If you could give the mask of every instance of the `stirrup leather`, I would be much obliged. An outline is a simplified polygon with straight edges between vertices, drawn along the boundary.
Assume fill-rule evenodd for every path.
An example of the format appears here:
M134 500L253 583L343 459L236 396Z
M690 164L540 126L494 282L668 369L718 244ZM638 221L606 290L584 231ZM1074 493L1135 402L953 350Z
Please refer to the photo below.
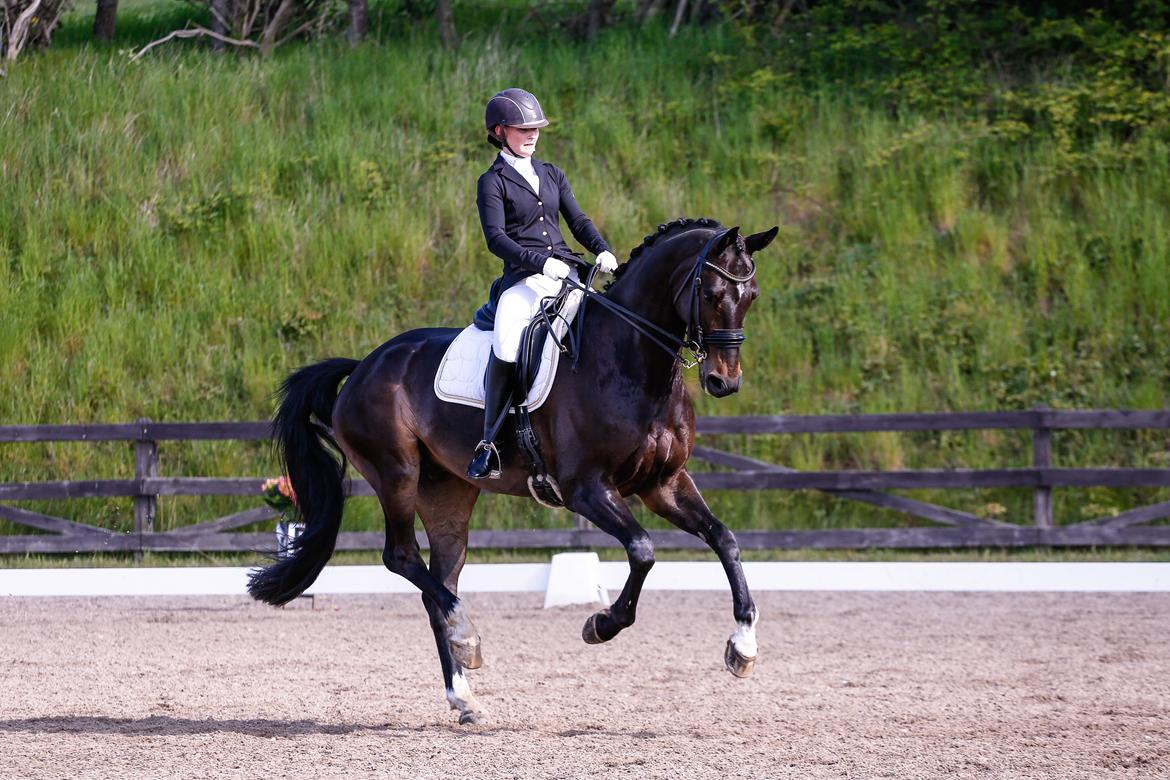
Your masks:
M502 472L502 461L497 447L494 441L482 440L477 444L473 454L473 464L485 450L488 454L487 463L488 471L486 475L482 477L472 477L483 479L500 479ZM496 467L492 468L492 463L493 455Z

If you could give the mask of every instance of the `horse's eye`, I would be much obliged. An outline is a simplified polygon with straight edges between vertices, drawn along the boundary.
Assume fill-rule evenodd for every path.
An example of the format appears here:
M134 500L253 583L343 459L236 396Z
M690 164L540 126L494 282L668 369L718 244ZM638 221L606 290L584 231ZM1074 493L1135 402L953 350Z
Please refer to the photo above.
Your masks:
M712 290L708 288L704 288L703 293L703 297L705 302L712 305L717 304L718 298Z

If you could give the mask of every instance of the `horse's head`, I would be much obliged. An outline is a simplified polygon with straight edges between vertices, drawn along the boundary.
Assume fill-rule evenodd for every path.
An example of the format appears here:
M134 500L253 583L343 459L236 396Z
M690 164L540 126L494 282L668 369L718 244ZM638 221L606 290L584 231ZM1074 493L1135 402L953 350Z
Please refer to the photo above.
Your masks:
M744 237L740 235L739 227L733 227L719 236L707 250L705 262L697 262L697 293L693 293L688 321L701 327L701 351L705 355L700 364L700 380L704 389L714 397L724 397L739 390L742 373L739 346L743 341L743 328L748 309L760 293L755 274L756 267L753 254L769 245L778 233L778 227Z

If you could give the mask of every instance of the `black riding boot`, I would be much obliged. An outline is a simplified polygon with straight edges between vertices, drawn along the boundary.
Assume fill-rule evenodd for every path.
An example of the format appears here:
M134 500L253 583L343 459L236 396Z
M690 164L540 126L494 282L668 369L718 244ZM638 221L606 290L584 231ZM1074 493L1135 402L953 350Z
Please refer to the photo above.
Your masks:
M492 460L495 459L497 468L500 464L499 455L494 444L494 440L505 416L512 397L515 363L506 362L498 358L493 351L490 356L485 378L485 411L483 440L477 446L474 456L467 470L467 476L474 479L499 478L499 471L492 468Z

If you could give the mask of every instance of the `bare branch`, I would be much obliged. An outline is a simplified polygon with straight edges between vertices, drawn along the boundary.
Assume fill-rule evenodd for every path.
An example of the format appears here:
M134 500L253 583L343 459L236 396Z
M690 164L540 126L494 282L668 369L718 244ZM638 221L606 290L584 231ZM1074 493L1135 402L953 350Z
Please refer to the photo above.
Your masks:
M273 16L265 26L261 34L260 51L263 56L267 56L274 47L274 43L276 36L285 25L293 9L293 0L282 0Z
M307 21L284 37L279 40L274 44L273 48L277 48L309 29L314 24L319 20L317 19L312 19Z
M658 13L664 0L639 0L635 15L635 21L640 25Z
M212 4L208 7L211 13L214 21L218 22L223 28L225 30L229 29L228 22L220 10L215 4Z
M246 17L241 33L242 37L249 37L251 36L257 20L264 9L264 3L260 0L252 0L250 13Z
M687 0L679 0L674 20L669 33L669 37L674 38L677 33L685 13L687 5Z
M6 56L8 60L14 61L24 46L33 18L42 4L42 0L34 0L19 16L10 29L8 50Z
M155 47L176 38L185 39L206 36L237 47L259 48L259 44L253 41L236 39L228 37L199 26L174 31L162 38L148 44L130 57L130 61L135 61L142 57L146 52Z

